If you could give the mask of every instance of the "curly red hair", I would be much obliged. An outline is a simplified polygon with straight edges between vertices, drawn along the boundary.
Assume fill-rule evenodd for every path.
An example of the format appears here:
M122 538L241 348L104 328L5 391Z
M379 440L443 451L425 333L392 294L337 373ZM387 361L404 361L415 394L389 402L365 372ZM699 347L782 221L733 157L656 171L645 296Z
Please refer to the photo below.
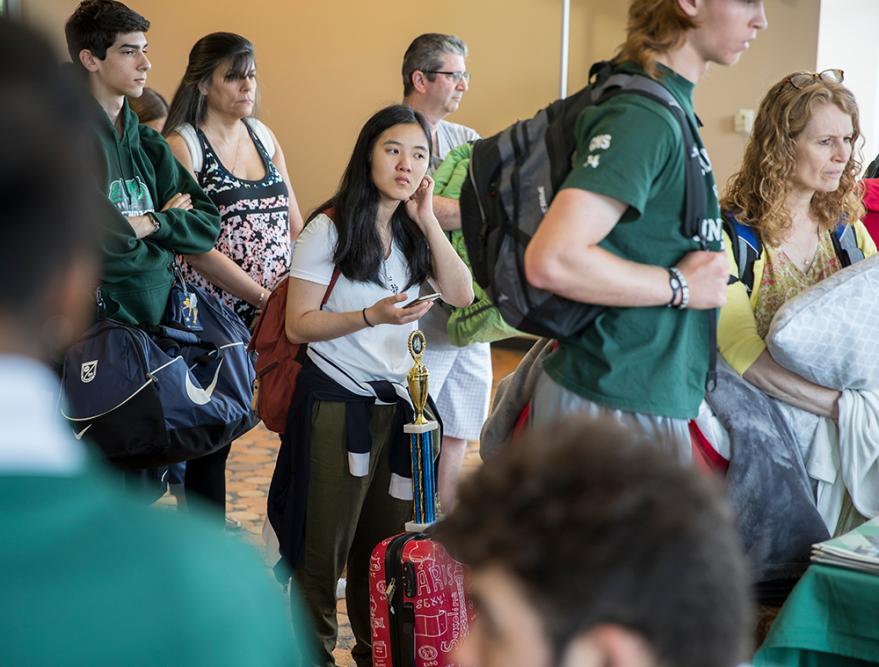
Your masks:
M801 88L794 87L790 82L791 74L773 86L761 102L740 169L728 181L726 191L721 199L721 209L734 213L740 221L757 228L763 242L776 247L783 242L792 224L792 218L786 207L786 200L793 187L793 175L796 169L797 153L796 139L806 126L817 106L831 103L851 117L853 130L852 141L854 147L861 135L857 102L851 91L840 83L817 78ZM849 222L859 220L864 213L861 197L861 186L857 179L861 166L857 150L853 150L836 190L832 192L815 192L811 202L811 211L823 229L833 229L842 219Z

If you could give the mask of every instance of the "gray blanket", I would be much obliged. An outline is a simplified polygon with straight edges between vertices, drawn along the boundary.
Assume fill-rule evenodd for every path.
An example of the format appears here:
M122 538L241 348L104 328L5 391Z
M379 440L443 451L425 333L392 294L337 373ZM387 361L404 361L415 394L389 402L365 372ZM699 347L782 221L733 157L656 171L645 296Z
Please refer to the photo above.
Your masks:
M728 495L736 513L744 546L751 561L756 582L799 577L809 564L811 544L830 538L828 531L816 507L812 484L806 472L803 455L798 444L803 436L802 429L791 425L789 411L742 378L720 358L717 365L718 379L716 390L707 394L706 400L717 418L730 435L730 462L727 474Z

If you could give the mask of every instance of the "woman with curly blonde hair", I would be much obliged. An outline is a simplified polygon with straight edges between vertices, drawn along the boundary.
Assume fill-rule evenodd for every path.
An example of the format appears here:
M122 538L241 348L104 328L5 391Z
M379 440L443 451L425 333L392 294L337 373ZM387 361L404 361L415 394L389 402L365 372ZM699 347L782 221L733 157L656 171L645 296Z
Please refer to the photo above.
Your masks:
M854 148L860 135L858 106L852 92L842 85L842 70L826 70L820 73L796 72L774 85L761 103L740 171L731 178L720 205L725 217L753 228L764 246L753 265L753 285L747 286L741 279L729 286L727 303L721 310L717 344L723 357L743 378L770 396L822 416L836 418L840 391L819 386L778 365L763 343L775 312L788 300L842 268L831 237L840 223L849 224L865 257L876 253L876 248L859 219L864 213L857 176L861 166ZM740 274L728 235L725 239L731 275Z

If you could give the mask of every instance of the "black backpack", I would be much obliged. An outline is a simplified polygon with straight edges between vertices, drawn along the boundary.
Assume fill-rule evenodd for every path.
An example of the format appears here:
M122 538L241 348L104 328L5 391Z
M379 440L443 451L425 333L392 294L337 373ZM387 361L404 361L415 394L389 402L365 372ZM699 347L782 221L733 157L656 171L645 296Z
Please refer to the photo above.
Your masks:
M543 337L562 339L580 334L606 307L573 301L533 287L526 280L524 270L524 251L537 229L558 189L571 170L574 150L575 123L581 111L621 93L634 93L654 100L667 107L679 121L686 151L686 196L684 229L688 237L700 238L703 249L708 246L701 226L706 210L706 192L695 137L683 110L668 90L656 81L644 75L613 73L612 63L600 62L591 67L589 85L567 98L556 101L530 119L517 122L498 134L476 141L460 197L462 227L474 277L485 289L507 322L516 329Z

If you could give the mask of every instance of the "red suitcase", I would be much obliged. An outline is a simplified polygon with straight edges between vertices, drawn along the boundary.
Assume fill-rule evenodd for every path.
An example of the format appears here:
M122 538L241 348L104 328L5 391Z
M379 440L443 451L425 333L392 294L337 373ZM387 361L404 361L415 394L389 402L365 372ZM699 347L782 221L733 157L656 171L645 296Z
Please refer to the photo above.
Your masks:
M462 566L450 557L442 546L423 533L404 533L384 540L373 551L370 563L370 608L373 667L456 667L452 654L468 631L472 613L464 592L464 575Z

